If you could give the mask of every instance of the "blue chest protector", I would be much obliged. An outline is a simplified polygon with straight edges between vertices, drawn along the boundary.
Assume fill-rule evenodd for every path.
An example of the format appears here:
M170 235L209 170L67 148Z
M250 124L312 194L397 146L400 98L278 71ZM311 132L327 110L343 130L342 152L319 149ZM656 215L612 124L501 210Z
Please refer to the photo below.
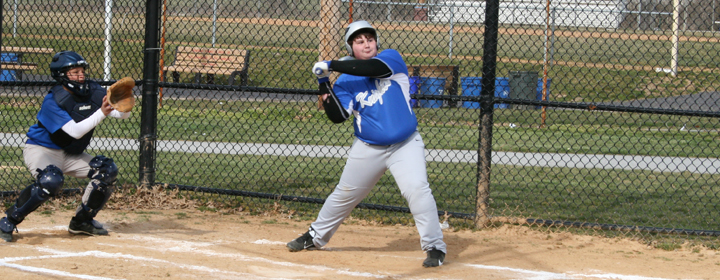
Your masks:
M80 99L70 93L60 85L55 86L50 90L53 92L55 100L59 107L68 112L71 117L75 122L79 122L89 117L101 107L103 98L107 91L98 84L94 82L88 82L91 93L91 97L84 99ZM75 139L60 129L49 135L52 142L60 147L68 154L80 154L86 149L90 142L94 131L94 128L79 139ZM43 127L42 123L38 122L39 126Z

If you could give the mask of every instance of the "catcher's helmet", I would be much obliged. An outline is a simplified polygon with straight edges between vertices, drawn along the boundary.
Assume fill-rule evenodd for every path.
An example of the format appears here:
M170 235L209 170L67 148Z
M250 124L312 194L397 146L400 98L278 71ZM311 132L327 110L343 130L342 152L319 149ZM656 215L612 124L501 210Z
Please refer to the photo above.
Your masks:
M369 32L373 34L377 43L378 50L380 48L379 37L376 29L366 21L362 20L363 21L356 21L348 25L344 38L345 46L350 56L354 56L351 43L350 44L351 39L354 39L355 35L361 32Z
M73 51L61 51L54 55L50 64L51 76L57 81L67 88L71 92L82 97L85 97L89 95L87 88L87 83L80 83L69 79L66 74L69 69L79 67L87 68L88 64L82 56Z

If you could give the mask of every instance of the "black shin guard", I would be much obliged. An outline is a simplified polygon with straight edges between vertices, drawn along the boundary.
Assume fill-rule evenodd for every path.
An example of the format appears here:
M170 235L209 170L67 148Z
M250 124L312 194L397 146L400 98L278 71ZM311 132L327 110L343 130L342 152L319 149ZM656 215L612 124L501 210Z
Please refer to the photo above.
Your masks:
M64 177L62 171L51 164L42 170L38 169L38 173L36 182L26 187L20 194L15 204L6 211L8 220L16 225L22 222L27 215L34 211L43 203L59 192L64 183Z
M17 225L23 221L26 216L38 208L39 206L50 198L50 194L44 189L43 189L35 183L25 188L20 194L14 205L7 209L6 213L9 221Z
M98 155L89 162L91 169L88 174L88 178L90 178L92 187L85 190L91 192L87 195L88 199L81 204L78 208L76 215L73 219L78 222L87 222L92 220L103 207L106 203L113 191L114 185L119 172L117 165L114 162L112 158L109 158L102 155Z
M113 191L113 186L97 180L93 179L91 183L92 184L92 188L89 193L87 202L82 203L78 209L76 215L72 218L79 222L84 222L91 221L104 206L107 202Z

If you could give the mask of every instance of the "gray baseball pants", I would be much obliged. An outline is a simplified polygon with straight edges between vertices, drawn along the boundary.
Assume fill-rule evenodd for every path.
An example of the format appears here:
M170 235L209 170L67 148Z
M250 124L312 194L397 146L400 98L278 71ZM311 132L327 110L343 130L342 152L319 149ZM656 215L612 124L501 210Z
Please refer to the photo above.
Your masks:
M63 174L78 178L86 178L90 169L89 163L94 156L86 153L82 153L77 155L68 155L62 150L52 149L38 145L26 144L23 153L25 163L34 177L39 173L35 169L43 169L50 165L55 165L63 171ZM92 183L90 182L83 193L82 202L87 204L91 190L93 189Z
M443 240L443 234L440 227L437 206L428 183L427 178L425 155L425 145L419 133L416 132L403 142L387 146L370 145L356 138L353 143L339 183L326 200L315 221L311 225L314 237L313 241L317 247L325 246L330 240L341 224L350 214L353 209L365 198L386 171L390 170L403 196L407 201L420 236L420 244L423 251L427 251L433 248L446 252L446 245Z

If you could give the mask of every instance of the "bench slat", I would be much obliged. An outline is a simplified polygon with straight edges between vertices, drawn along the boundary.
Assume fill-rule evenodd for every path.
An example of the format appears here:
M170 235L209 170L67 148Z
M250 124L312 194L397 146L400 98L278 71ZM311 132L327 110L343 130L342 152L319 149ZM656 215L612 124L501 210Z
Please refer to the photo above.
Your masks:
M196 67L176 66L169 66L164 68L167 71L181 72L192 73L201 73L214 74L229 75L238 70L233 68L234 69L224 68L200 68Z
M178 53L176 56L176 63L184 63L190 61L202 61L206 60L206 59L205 55L201 54L191 53Z
M23 53L33 53L50 54L54 53L54 49L52 48L27 47L7 46L2 46L1 51L2 52Z
M178 52L183 53L197 53L214 54L218 54L238 56L243 56L246 54L246 50L238 49L231 49L211 48L197 47L179 46L177 49Z
M0 69L5 70L34 70L38 68L38 64L36 63L24 63L20 64L14 63L0 63Z
M188 61L213 62L223 62L235 64L243 64L245 59L244 56L235 56L213 55L202 55L194 54L182 53L177 55L175 63L185 63Z
M207 67L211 67L217 65L221 65L227 67L231 67L240 68L244 67L244 59L238 60L221 60L199 59L190 59L186 60L178 60L173 63L174 66L186 65L190 65L199 66L204 65Z
M219 62L235 64L243 64L244 62L244 56L234 56L214 55L208 55L205 59L209 62Z
M238 68L239 64L229 63L221 63L223 62L215 63L208 63L196 61L194 62L186 62L178 64L177 63L170 66L166 66L165 69L167 70L171 67L178 68L176 69L183 68L194 68L201 69L208 68L206 69L215 68L230 68L240 70L242 70ZM241 64L241 68L245 65Z

